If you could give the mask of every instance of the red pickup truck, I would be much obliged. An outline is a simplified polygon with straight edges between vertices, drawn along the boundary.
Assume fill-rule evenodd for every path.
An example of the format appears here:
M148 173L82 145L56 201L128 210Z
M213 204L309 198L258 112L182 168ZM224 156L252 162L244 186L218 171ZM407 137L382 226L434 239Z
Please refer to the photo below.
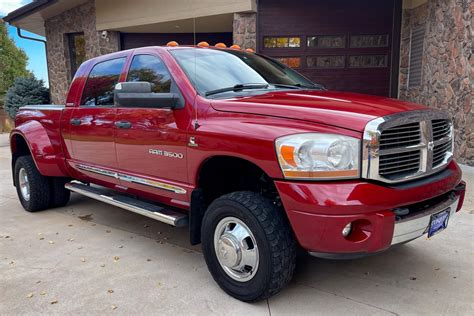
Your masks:
M221 288L242 301L262 300L278 292L293 276L297 245L313 255L328 258L351 258L376 253L426 234L430 237L447 227L449 218L462 208L465 189L460 169L453 159L453 131L451 119L443 112L418 105L382 97L328 91L291 69L268 57L238 49L192 46L150 47L118 52L89 60L81 65L72 81L65 105L23 106L16 117L16 127L11 134L12 165L14 184L23 207L30 212L66 205L72 191L175 226L189 225L191 244L201 243L206 262L212 275Z

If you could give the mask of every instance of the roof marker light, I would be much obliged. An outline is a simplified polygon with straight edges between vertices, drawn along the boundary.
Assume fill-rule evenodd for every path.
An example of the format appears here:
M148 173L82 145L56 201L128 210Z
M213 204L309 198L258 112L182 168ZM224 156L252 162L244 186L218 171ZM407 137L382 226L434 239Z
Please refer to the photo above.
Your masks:
M247 52L254 53L254 50L252 48L248 48L244 50Z
M171 47L175 47L180 45L175 41L171 41L167 43L166 46Z
M215 44L215 47L218 48L227 48L226 44L220 42L220 43Z
M239 50L242 48L238 45L236 44L232 44L234 45L230 46L231 49L235 49Z
M204 41L202 41L198 43L197 46L200 47L208 47L210 46L208 42Z

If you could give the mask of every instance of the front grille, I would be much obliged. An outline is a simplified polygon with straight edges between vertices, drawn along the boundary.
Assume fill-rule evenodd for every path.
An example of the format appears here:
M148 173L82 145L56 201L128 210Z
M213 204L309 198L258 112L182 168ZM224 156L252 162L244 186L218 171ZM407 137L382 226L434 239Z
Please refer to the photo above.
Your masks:
M452 143L453 142L449 141L447 143L441 144L435 146L433 152L433 162L431 166L436 167L440 165L445 161L446 155L450 152L452 152Z
M420 126L419 122L416 122L393 127L383 131L380 137L380 149L383 150L393 148L405 147L419 144L421 140L420 130Z
M379 159L379 174L389 179L395 177L395 178L401 175L411 174L418 171L420 168L420 150L415 150L413 151L398 153L381 155Z
M369 122L364 131L364 148L362 168L363 177L390 183L404 181L425 176L433 173L449 163L452 157L452 123L444 112L432 110L404 112L381 118Z
M433 139L435 141L440 140L445 137L449 136L450 132L450 124L448 120L434 120L432 121Z

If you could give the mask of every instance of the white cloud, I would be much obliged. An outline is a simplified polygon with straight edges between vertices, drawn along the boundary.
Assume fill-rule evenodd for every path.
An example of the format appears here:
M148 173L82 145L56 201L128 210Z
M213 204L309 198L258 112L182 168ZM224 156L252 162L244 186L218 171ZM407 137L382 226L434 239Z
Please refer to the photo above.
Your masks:
M15 10L29 2L32 2L28 0L0 0L0 16L2 16L6 15L11 12Z

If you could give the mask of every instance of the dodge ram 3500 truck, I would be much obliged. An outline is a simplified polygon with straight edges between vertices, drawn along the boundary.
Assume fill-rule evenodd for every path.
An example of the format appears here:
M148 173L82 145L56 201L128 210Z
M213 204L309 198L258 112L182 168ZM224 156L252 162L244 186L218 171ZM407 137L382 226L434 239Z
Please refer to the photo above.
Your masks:
M14 184L23 207L30 212L67 205L71 191L176 226L189 225L191 244L202 243L202 250L210 272L221 288L234 297L244 301L262 300L278 292L292 277L298 245L312 255L329 258L354 257L376 253L427 234L428 238L446 228L448 221L462 207L465 190L460 169L453 159L453 126L446 113L419 105L382 97L328 91L291 69L270 58L243 50L214 47L173 45L122 51L88 60L80 66L71 84L65 105L40 105L22 107L16 117L16 127L11 134L12 165Z

